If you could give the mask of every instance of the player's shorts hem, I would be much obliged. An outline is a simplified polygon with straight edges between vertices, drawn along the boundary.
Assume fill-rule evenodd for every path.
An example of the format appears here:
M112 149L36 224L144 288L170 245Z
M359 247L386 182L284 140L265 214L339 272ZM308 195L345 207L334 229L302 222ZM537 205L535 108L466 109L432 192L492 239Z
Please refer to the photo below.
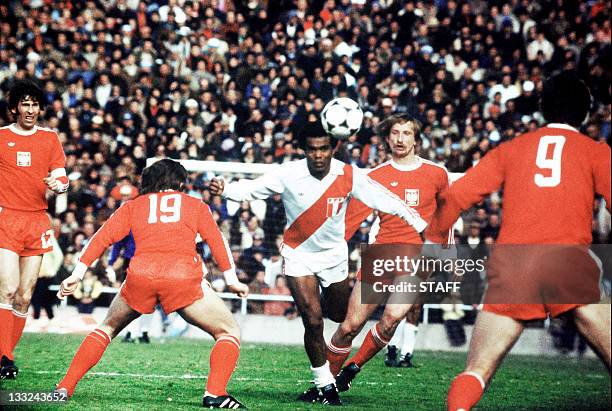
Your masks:
M10 251L18 255L18 256L22 256L21 251L17 250L16 247L8 245L2 244L0 242L0 249Z
M119 293L129 307L140 314L144 315L153 313L155 310L155 304L152 309L146 308L144 304L139 304L131 299L131 297L127 294L123 285L120 290Z
M187 307L191 305L195 302L199 300L204 297L204 293L200 291L200 295L196 295L191 299L185 299L178 303L167 307L162 303L161 304L163 310L165 314L169 314L175 312L179 310Z
M544 320L550 317L554 318L584 305L586 304L503 304L484 304L482 310L483 311L511 318L518 321L525 321Z
M344 281L348 276L348 260L343 261L335 266L329 267L316 272L314 272L305 264L298 260L285 257L284 256L282 269L283 275L293 277L316 276L319 280L322 287L326 288L333 284Z
M52 247L47 249L29 250L25 250L18 254L22 257L25 257L38 255L42 255L54 251Z

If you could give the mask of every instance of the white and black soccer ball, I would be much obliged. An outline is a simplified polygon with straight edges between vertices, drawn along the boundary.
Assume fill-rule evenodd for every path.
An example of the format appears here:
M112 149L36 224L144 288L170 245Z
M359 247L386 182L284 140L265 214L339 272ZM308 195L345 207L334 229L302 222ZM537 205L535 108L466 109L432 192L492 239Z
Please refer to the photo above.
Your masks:
M346 97L338 97L328 102L324 107L321 113L321 120L324 130L330 135L339 140L343 140L358 132L362 124L364 114L358 103L351 99Z

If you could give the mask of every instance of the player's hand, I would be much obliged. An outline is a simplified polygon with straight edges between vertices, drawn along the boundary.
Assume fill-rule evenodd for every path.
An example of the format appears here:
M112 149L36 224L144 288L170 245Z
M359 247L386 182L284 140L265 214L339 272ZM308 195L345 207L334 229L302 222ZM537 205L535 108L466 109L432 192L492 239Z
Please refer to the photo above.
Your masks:
M55 192L59 191L60 185L61 183L54 177L50 174L48 176L43 179L43 180L49 189Z
M57 294L58 299L63 299L67 296L73 294L77 287L80 281L79 277L73 274L61 282L60 289Z
M249 293L249 289L247 285L242 283L237 283L232 285L228 286L228 289L233 293L242 298L246 298L247 297Z
M212 195L221 195L223 192L225 183L223 179L214 178L210 181L209 185L209 189Z

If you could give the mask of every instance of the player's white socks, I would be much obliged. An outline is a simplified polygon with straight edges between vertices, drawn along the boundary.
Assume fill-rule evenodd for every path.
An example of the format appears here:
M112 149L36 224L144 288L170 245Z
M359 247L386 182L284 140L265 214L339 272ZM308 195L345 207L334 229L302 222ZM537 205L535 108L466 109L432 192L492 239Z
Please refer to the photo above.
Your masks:
M402 356L408 354L412 354L414 350L418 329L416 325L406 322L404 327L402 331L403 331L403 341L400 352Z
M402 319L398 325L393 336L389 342L388 346L392 346L399 347L402 345L403 339L403 327L405 323L405 319Z
M330 384L335 383L335 379L333 375L330 370L328 361L322 366L314 368L315 367L310 367L313 374L314 382L315 386L320 388Z

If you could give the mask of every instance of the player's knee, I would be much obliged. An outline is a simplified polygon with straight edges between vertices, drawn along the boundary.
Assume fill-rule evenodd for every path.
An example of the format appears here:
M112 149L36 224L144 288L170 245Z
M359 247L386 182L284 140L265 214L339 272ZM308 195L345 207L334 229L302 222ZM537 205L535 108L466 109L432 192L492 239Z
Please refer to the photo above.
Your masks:
M358 324L354 322L349 321L345 321L340 325L339 330L340 336L344 339L352 340L356 337L360 330L360 324Z
M304 318L303 322L307 333L314 334L323 334L323 318L320 316L309 315Z
M17 295L18 283L12 284L7 283L5 284L0 284L0 303L9 304L13 303Z

